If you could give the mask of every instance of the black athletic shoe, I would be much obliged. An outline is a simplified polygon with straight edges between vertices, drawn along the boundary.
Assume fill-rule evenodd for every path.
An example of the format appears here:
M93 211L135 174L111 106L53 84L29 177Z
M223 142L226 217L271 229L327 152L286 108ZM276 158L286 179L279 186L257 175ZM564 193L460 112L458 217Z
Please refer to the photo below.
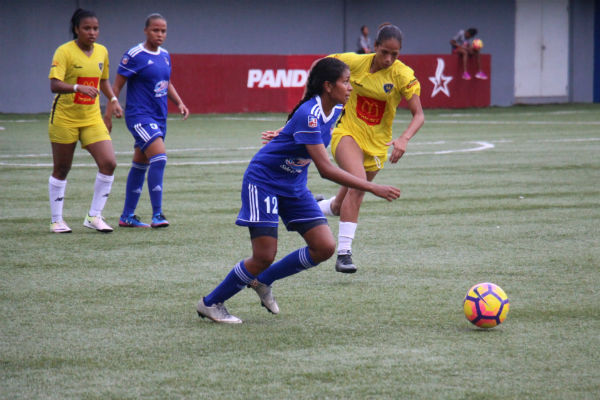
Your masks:
M357 267L353 262L351 257L353 253L349 252L343 254L338 254L336 262L335 269L337 272L346 273L354 273L357 271Z

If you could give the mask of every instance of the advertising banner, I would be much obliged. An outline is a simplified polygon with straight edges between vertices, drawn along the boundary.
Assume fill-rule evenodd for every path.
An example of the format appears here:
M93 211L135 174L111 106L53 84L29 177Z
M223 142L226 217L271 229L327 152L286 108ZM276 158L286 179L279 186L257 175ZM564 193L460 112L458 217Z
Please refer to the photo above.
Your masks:
M225 55L203 54L171 54L173 73L172 81L180 95L192 113L282 112L289 112L301 98L311 63L323 55ZM457 55L443 54L445 55L401 55L400 60L412 68L421 85L421 101L424 108L461 108L490 106L490 81L477 79L466 80L462 79L462 65ZM490 54L481 54L482 70L490 77ZM475 60L469 59L468 69L473 78L477 71ZM169 112L178 112L173 104L169 103Z

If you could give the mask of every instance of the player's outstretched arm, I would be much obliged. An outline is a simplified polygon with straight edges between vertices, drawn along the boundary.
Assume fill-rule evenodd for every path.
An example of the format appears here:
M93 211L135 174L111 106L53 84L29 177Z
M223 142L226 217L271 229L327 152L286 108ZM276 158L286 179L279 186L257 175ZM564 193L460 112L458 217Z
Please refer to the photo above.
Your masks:
M306 145L308 152L316 166L321 177L332 181L344 186L355 188L364 191L368 191L381 198L391 201L398 198L401 194L400 189L392 186L383 185L379 185L357 177L337 167L331 163L329 156L323 143L316 145Z

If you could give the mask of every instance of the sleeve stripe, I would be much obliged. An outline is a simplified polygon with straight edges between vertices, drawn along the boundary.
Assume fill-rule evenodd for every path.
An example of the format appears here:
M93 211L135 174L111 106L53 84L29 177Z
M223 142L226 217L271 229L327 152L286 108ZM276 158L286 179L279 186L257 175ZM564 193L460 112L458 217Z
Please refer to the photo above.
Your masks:
M119 68L122 68L135 74L137 74L137 72L128 68L124 66L122 65L124 64L119 64Z

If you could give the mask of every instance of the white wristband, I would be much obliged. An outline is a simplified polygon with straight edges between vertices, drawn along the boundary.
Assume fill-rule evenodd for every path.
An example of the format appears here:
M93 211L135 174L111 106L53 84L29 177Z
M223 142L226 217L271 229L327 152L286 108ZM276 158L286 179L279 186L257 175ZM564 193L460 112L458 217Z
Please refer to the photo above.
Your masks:
M113 96L110 100L110 102L118 102L118 98L115 96Z
M73 92L76 93L77 93L78 85L79 84L74 84L73 88Z

